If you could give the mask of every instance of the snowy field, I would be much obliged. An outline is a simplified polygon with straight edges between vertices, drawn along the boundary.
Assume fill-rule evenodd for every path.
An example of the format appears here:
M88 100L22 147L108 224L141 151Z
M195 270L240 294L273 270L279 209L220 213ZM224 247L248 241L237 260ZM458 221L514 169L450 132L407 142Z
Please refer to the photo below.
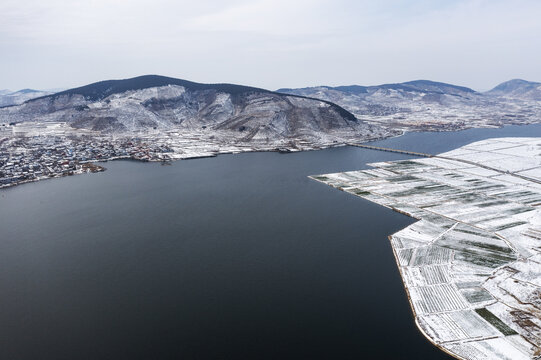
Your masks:
M421 220L389 237L418 326L422 333L441 349L461 359L541 359L541 138L500 138L480 141L434 157L372 164L373 169L315 176L311 178Z

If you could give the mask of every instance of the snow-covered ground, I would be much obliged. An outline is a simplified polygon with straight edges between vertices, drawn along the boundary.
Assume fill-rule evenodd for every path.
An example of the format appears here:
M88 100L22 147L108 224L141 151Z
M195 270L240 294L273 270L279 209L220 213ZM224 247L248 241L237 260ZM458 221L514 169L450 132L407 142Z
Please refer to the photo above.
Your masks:
M375 169L311 176L317 180L421 220L389 237L419 329L438 347L460 359L541 359L541 138L501 138L479 141L435 157L371 164Z
M83 173L83 163L121 159L133 159L147 161L166 161L213 156L220 154L259 151L298 151L318 149L343 145L348 141L355 142L360 138L367 142L387 135L376 131L361 134L348 128L333 129L326 132L316 131L299 132L298 136L274 137L267 137L254 136L247 139L247 131L232 131L228 129L214 129L198 127L194 129L178 127L167 130L161 129L149 129L135 133L102 133L98 131L73 128L65 122L48 122L27 121L12 125L0 124L0 188L48 178Z

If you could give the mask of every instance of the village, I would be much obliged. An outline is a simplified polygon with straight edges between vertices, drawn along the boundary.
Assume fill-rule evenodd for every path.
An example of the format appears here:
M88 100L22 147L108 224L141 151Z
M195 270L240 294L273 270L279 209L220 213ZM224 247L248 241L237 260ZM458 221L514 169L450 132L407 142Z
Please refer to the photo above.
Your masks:
M43 178L64 176L87 172L103 171L103 167L92 164L94 162L125 158L130 158L145 161L166 161L170 159L167 155L171 150L163 146L143 143L137 139L130 141L126 139L116 142L106 140L96 141L96 139L48 137L44 138L33 137L31 138L18 138L3 140L0 146L0 187L14 186L20 183L38 180Z
M165 132L151 131L116 136L83 129L76 129L64 123L48 122L49 123L24 122L15 124L4 124L0 126L0 188L8 187L44 179L80 174L88 172L100 172L105 170L104 166L94 163L101 163L112 160L127 159L168 163L175 160L211 157L221 154L225 154L258 151L271 151L288 152L315 149L339 145L335 139L329 139L317 145L302 139L297 139L293 142L250 143L239 141L232 141L217 131L212 134L202 131L182 131L177 129Z

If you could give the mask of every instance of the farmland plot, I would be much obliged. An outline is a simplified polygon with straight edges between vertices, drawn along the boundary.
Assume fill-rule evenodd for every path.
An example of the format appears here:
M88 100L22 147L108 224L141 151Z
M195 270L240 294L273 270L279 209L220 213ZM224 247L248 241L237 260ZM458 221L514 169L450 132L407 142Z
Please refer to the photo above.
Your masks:
M313 176L316 180L387 207L420 220L389 237L419 329L437 346L461 359L526 359L541 358L541 138L503 138L479 141L434 157L370 164L373 168L368 170Z

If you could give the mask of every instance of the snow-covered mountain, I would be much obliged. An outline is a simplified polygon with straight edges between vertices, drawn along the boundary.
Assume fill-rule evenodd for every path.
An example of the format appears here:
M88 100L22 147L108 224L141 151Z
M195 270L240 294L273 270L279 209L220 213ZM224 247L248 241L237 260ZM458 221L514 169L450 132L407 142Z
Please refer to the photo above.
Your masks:
M431 130L436 131L541 122L541 102L538 97L540 84L516 80L501 84L489 92L481 93L466 87L424 80L374 86L324 86L296 89L281 89L275 92L257 88L230 84L204 84L155 75L148 75L124 80L108 80L31 99L22 104L0 108L0 124L27 122L48 123L64 123L75 129L87 129L101 133L130 134L152 130L156 135L163 131L205 131L206 135L214 134L225 142L237 141L270 143L292 139L305 140L309 143L345 143L354 139L368 139L395 134L401 131Z
M46 122L64 122L75 128L82 128L108 133L122 133L144 131L149 129L164 130L178 129L183 130L223 130L247 139L273 139L293 137L305 138L335 131L346 131L352 134L369 132L369 127L343 108L328 101L278 93L256 88L229 84L203 84L161 76L149 75L130 79L104 81L30 100L20 105L0 109L0 123L8 123L29 121Z
M17 91L13 92L7 89L5 90L0 90L0 107L7 106L16 105L21 104L28 100L52 94L52 92L39 90L28 89L24 89Z
M535 94L535 83L528 83L532 90L519 92L525 86L513 87L514 92L501 85L506 91L481 93L465 87L425 80L418 80L403 83L372 86L362 86L356 85L332 87L324 86L294 89L279 89L278 92L324 99L335 103L352 112L358 119L389 128L399 128L407 130L428 130L459 129L484 126L496 126L512 123L524 123L541 121L541 104Z

